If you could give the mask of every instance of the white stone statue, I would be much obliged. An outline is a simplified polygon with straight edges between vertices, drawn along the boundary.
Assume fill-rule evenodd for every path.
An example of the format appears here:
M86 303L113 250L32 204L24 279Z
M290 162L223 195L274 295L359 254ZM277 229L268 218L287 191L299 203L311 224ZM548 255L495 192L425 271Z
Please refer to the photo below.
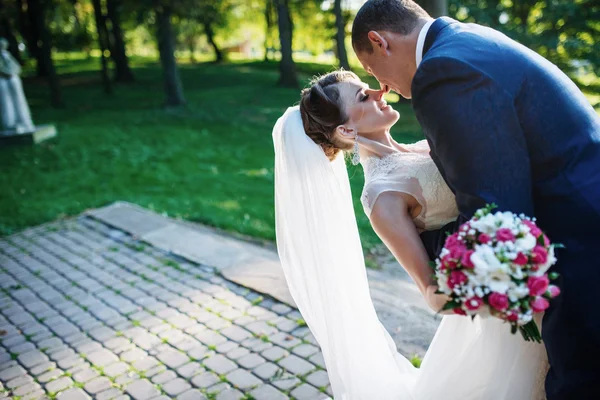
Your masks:
M10 135L28 133L35 131L30 112L23 90L21 80L19 76L21 72L21 67L8 50L8 41L0 37L0 135Z

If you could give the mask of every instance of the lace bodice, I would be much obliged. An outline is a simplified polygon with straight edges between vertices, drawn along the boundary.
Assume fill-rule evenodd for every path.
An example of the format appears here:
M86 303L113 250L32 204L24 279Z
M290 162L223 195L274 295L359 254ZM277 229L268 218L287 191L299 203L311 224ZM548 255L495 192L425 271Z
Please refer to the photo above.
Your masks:
M365 176L365 183L362 194L361 199L365 212L369 217L379 195L388 191L399 191L413 196L421 206L421 212L414 220L418 228L424 230L432 230L437 229L456 219L458 211L454 195L445 182L429 154L428 143L424 140L411 145L401 145L406 151L394 151L381 157L373 156L361 160Z

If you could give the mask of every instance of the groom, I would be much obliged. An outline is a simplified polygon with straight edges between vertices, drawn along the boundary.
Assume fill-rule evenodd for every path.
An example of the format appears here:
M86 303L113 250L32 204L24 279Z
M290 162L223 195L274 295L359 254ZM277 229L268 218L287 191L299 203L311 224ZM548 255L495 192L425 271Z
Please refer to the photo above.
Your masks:
M567 247L557 252L558 262L554 269L562 275L558 283L563 293L553 301L543 320L543 337L551 366L546 379L547 399L600 399L600 209L600 118L573 82L555 66L537 54L494 30L473 24L463 24L445 17L434 20L412 0L368 0L355 17L352 32L353 47L365 70L379 81L384 90L393 90L406 98L412 98L414 110L431 148L431 155L442 175L455 194L460 212L458 220L437 231L424 233L421 237L432 259L438 254L448 231L453 231L487 203L496 203L500 209L537 217L539 225L555 243L562 243Z

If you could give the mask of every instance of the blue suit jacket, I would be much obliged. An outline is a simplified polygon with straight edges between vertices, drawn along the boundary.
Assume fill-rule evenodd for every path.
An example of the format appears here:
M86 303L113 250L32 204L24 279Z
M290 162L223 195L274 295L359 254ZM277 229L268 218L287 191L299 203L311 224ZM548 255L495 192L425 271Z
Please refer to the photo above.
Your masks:
M452 232L487 203L496 203L500 209L537 217L539 225L553 241L564 244L566 248L557 252L558 262L555 269L562 274L563 294L554 300L544 320L544 336L552 366L547 383L548 398L559 398L567 392L576 395L575 386L585 387L583 376L589 372L572 372L587 366L582 354L600 352L600 304L597 293L600 283L600 118L581 92L567 76L543 57L494 30L473 24L463 24L448 18L440 18L434 22L427 35L424 56L412 83L413 107L431 148L431 156L456 197L460 215L457 221L437 231L423 233L421 237L432 259L439 253L448 232ZM585 333L585 344L576 349L566 345L568 335L578 335L578 330ZM600 389L594 377L595 393L600 399ZM572 357L580 359L578 367Z

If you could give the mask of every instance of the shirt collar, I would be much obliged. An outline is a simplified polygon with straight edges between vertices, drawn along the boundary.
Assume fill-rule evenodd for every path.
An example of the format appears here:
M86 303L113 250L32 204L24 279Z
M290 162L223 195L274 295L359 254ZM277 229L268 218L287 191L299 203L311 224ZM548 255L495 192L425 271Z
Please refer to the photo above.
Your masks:
M420 63L421 63L423 55L423 50L426 37L429 30L429 29L435 20L433 19L429 21L422 27L422 28L419 34L417 42L416 51L416 67L418 68Z

